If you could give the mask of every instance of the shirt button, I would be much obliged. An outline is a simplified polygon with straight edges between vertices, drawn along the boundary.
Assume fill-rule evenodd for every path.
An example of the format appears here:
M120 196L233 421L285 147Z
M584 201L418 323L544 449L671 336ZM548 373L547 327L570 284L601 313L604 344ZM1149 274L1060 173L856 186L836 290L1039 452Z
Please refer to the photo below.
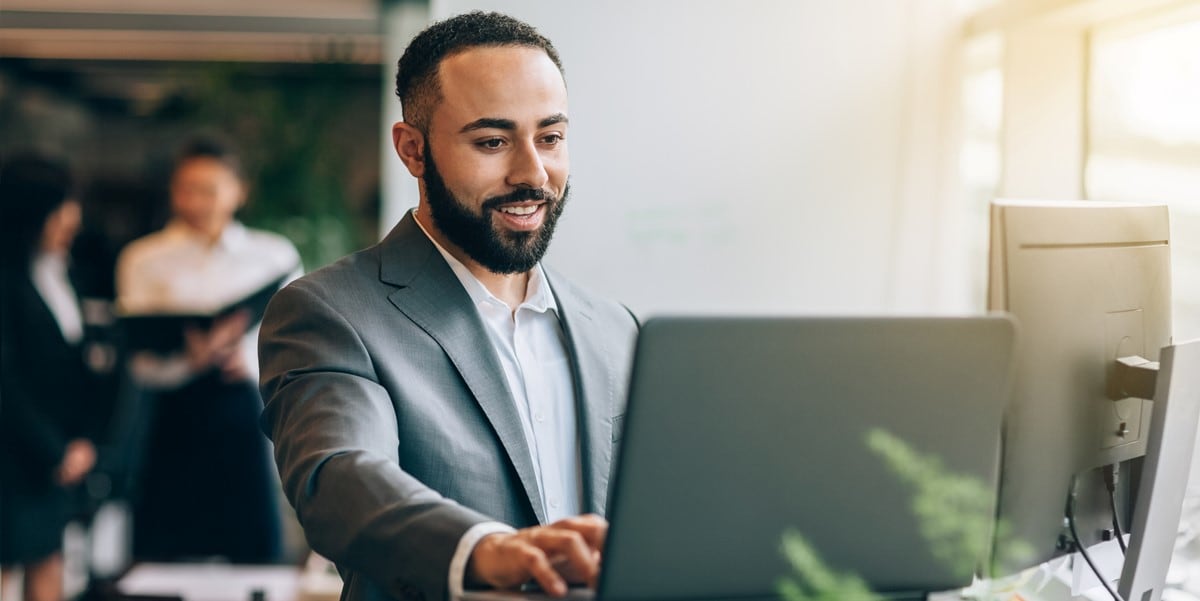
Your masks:
M559 507L559 503L557 499L553 498L549 500L549 504L551 508L556 509Z
M534 414L534 420L540 423L544 422L545 417L543 413L539 412L538 412Z

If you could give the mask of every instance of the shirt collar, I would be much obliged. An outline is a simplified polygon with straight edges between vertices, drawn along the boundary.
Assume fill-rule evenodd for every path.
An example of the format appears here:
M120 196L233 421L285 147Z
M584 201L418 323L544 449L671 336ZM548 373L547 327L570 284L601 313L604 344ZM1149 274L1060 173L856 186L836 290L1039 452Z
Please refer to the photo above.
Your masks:
M226 226L212 248L226 250L234 250L242 246L247 238L247 232L245 226L235 219ZM184 240L207 246L206 242L202 236L181 220L177 218L171 220L164 228L164 232L173 239Z
M68 255L64 252L52 252L40 251L35 254L31 264L31 272L43 271L49 273L62 274L66 274L68 270Z
M470 270L435 240L416 217L415 207L411 212L418 227L440 253L464 287L473 302L477 305L481 303L508 305L493 294L472 274ZM527 308L540 313L552 310L557 313L557 305L541 265L539 261L530 272L524 300L518 308Z

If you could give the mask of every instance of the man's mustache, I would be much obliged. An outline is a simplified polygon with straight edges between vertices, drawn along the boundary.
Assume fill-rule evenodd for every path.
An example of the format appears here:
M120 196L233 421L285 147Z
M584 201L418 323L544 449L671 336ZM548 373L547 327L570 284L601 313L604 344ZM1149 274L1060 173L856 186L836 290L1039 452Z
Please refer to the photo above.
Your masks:
M486 199L481 207L486 210L494 209L502 205L516 202L533 201L547 201L552 204L556 202L558 198L542 189L525 188L521 188L507 194Z

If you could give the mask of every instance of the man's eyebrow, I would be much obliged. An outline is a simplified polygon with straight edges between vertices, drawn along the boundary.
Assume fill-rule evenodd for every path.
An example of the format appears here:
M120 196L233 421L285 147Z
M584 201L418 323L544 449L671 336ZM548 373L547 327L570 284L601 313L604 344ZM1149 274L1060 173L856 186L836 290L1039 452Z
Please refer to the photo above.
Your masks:
M513 131L517 129L517 124L513 120L501 118L481 118L467 124L461 128L460 133L465 133L482 129L497 129L509 131ZM562 113L557 113L538 121L538 128L542 128L561 123L569 123L568 117Z
M465 125L459 132L464 133L481 129L487 129L516 130L517 127L515 122L509 119L497 118L480 118Z
M569 120L565 114L561 113L557 113L549 117L543 119L538 123L538 127L541 128L547 127L559 123L569 123Z

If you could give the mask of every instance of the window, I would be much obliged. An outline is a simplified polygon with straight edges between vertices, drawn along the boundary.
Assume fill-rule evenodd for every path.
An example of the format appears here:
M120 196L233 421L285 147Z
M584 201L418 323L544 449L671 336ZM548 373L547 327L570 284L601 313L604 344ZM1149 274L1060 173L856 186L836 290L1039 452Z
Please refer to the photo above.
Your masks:
M987 256L989 231L989 204L998 194L1002 164L1000 142L1002 120L1003 78L1001 63L1003 40L999 34L988 34L968 41L964 47L962 82L960 88L960 101L962 105L962 137L958 165L958 171L965 203L964 225L969 229L968 261L970 269L971 306L981 309L985 307L988 270Z
M1145 200L1169 203L1171 213L1172 239L1173 328L1176 340L1200 338L1200 10L1195 9L1129 24L1097 28L1093 33L1091 47L1088 123L1089 128L1085 182L1088 198L1103 200Z

